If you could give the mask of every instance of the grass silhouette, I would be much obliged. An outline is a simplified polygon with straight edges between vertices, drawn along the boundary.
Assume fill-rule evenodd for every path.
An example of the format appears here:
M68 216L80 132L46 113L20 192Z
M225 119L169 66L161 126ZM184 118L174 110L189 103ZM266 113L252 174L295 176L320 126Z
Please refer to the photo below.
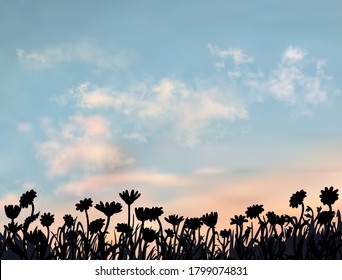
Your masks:
M5 205L4 210L9 221L0 235L0 259L89 260L199 260L234 259L255 260L259 259L274 260L300 259L307 260L329 260L342 259L342 220L340 211L333 211L333 205L338 199L338 189L325 187L321 192L320 199L326 210L318 206L315 211L304 203L306 193L303 189L290 196L289 207L300 208L300 216L278 215L272 211L265 213L263 206L258 204L248 207L244 215L236 215L230 219L232 228L218 231L216 227L218 216L217 212L206 213L201 217L183 217L176 214L163 217L163 207L139 207L132 210L132 206L141 194L136 190L126 191L119 194L123 202L127 205L127 220L111 226L111 218L126 209L120 202L100 202L94 206L91 198L86 198L75 204L76 210L85 214L86 221L85 225L68 213L63 217L64 223L53 233L50 228L55 221L54 214L36 212L34 203L37 193L32 189L21 196L18 205ZM31 214L20 224L16 221L23 208L31 208ZM92 207L103 214L103 218L89 220L89 211ZM155 222L155 228L146 227L146 221ZM162 219L171 227L163 229ZM110 229L114 231L114 238L108 238ZM40 218L40 227L31 225Z

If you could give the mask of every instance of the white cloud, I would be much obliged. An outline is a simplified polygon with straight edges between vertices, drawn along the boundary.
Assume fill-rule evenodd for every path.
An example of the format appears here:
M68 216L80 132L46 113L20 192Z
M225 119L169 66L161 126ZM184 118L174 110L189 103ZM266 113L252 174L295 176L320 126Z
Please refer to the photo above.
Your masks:
M69 118L68 122L57 127L53 127L50 122L44 122L45 130L48 140L37 144L37 152L39 156L45 160L48 167L48 171L49 175L64 175L69 172L78 171L112 170L118 167L133 163L132 159L125 155L121 148L113 144L108 120L101 116L89 116L77 115Z
M298 68L292 67L291 68L285 67L281 67L273 72L269 82L269 91L276 99L290 102L291 103L297 103L296 86L297 82L301 79L302 73Z
M158 99L161 99L162 101L166 101L171 99L172 98L174 94L179 94L183 96L187 96L189 93L189 91L184 83L176 80L172 80L168 78L166 78L161 80L159 84L156 85L153 89L154 92L158 94Z
M298 48L294 47L290 45L285 51L282 56L282 62L285 63L295 63L303 60L307 54L305 51Z
M293 104L302 106L305 105L315 105L326 102L329 94L323 85L325 81L331 79L330 77L326 77L323 70L324 64L319 60L310 60L306 58L307 53L301 49L289 46L282 55L282 59L277 69L272 71L268 82L268 90L275 99ZM304 67L310 67L314 69L314 74L306 74L313 69L307 69Z
M113 113L123 114L125 118L135 124L139 123L141 127L140 131L130 130L124 129L126 138L135 138L140 141L145 141L146 137L140 132L148 132L152 129L161 133L168 127L167 137L175 139L182 145L189 146L193 146L200 142L201 136L205 131L206 127L210 126L211 122L219 120L231 122L240 119L248 119L248 113L243 103L236 98L236 96L226 88L217 86L213 87L203 87L191 88L181 81L168 78L164 78L155 84L150 84L145 86L143 92L140 87L133 87L127 91L122 92L114 91L109 88L92 87L89 83L84 83L68 91L66 95L63 99L75 99L76 105L84 109L111 109Z
M28 134L32 132L33 128L32 124L27 122L19 122L16 127L17 131L24 134Z
M131 140L136 140L140 142L145 143L147 142L147 138L143 133L136 131L132 131L134 132L127 133L126 132L123 136L124 139Z
M250 72L246 74L244 74L244 76L242 80L242 86L246 88L247 88L250 93L251 100L254 102L260 102L260 103L264 102L266 93L267 92L269 87L267 79L268 79L263 71L259 69L258 71L254 72Z
M232 71L228 71L228 73L227 73L229 78L238 78L242 76L240 75L242 75L240 70L236 70Z
M238 48L231 48L224 50L221 49L209 43L207 47L212 55L218 56L220 58L225 59L229 57L233 60L236 65L244 64L248 63L252 63L254 62L254 58L246 55L242 49Z
M100 47L91 41L79 41L75 43L61 44L53 47L49 47L42 50L27 51L19 48L16 51L19 62L31 68L42 69L57 67L56 66L61 63L76 62L82 62L90 64L106 70L120 70L125 69L130 65L133 60L133 56L124 51L120 51L115 54L110 53Z
M224 62L216 62L215 64L215 68L217 71L218 72L219 72L224 69L226 68L224 67L226 67Z

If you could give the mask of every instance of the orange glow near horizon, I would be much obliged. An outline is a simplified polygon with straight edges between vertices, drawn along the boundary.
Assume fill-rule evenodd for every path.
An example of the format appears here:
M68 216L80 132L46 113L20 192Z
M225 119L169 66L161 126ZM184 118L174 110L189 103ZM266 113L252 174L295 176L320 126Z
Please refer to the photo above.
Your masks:
M300 176L286 177L277 176L250 180L246 179L225 185L223 182L217 182L205 189L199 188L197 192L191 187L192 193L175 199L159 200L153 193L153 188L144 190L138 188L134 188L141 193L141 197L131 206L134 214L134 207L163 207L164 214L161 219L166 227L170 226L163 219L169 215L176 214L185 218L189 217L200 217L206 213L214 212L218 212L218 219L217 230L232 228L230 224L230 219L237 215L245 215L246 208L254 204L262 204L264 208L263 216L269 211L273 211L277 214L287 214L293 216L300 216L301 208L294 209L289 206L289 200L292 194L299 190L303 189L307 192L307 196L304 201L305 206L310 206L316 214L316 207L321 207L327 211L327 206L322 205L319 198L320 192L325 187L333 186L338 189L342 182L337 173L330 173L328 177L321 174L311 174L310 178L304 174ZM69 199L63 203L54 201L53 197L43 197L38 193L35 200L36 212L40 211L40 214L50 212L55 215L55 223L51 228L52 232L64 223L63 218L64 214L71 214L84 224L85 220L84 213L77 212L75 209L75 204L85 197L91 197L93 200L93 207L89 211L89 215L91 220L98 218L105 218L103 214L93 208L99 201L108 202L114 201L119 202L123 205L123 211L113 216L111 220L110 229L112 233L117 223L123 223L127 221L127 210L126 206L119 196L119 192L125 189L122 188L115 193L112 188L110 197L108 192L94 192L93 196L91 191L87 191L83 197ZM9 195L6 199L2 201L2 204L18 204L19 198L14 195ZM342 209L341 192L340 199L332 206L335 211ZM5 222L2 224L7 224L8 220L3 212L0 218ZM25 213L28 215L30 211L24 208L19 218ZM333 184L327 184L329 176ZM175 192L180 191L179 186L172 191ZM168 176L166 180L171 180L176 179ZM30 227L39 225L39 221ZM257 223L256 219L253 223ZM127 187L128 190L132 189Z

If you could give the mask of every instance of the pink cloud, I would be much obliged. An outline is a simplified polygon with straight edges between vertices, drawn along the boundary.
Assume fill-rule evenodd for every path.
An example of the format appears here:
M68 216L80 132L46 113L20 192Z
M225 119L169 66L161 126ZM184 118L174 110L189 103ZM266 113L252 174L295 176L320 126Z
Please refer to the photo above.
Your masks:
M111 136L111 132L108 120L104 117L95 115L91 116L76 115L69 118L68 122L58 127L54 127L48 123L45 129L48 139L44 142L37 144L38 155L45 160L48 167L48 171L49 175L63 175L69 172L81 170L91 171L102 170L112 170L120 166L132 164L133 160L126 155L120 147L114 144Z
M135 184L140 184L153 187L177 187L192 186L193 182L191 178L184 177L179 175L164 173L162 173L155 171L137 170L122 173L95 175L85 177L77 181L74 181L61 186L55 190L55 195L62 195L81 196L87 193L94 193L99 191L101 192L105 190L112 189L116 187L120 188L124 186Z

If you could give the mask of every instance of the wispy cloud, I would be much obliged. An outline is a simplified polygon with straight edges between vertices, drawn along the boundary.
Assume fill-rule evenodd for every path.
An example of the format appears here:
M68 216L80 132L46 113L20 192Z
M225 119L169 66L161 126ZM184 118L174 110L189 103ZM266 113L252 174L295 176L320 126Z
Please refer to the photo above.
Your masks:
M165 78L156 83L145 85L143 92L140 87L133 86L126 91L115 91L108 88L93 86L87 82L69 90L65 95L60 98L63 100L73 100L79 108L91 110L100 109L111 109L113 113L118 113L122 115L133 123L139 123L142 130L146 131L158 129L161 133L168 127L167 136L174 139L182 145L189 146L194 146L200 142L201 136L207 126L214 121L225 121L232 122L241 119L248 119L248 113L243 103L236 98L233 93L226 89L218 86L204 87L191 87L181 81L169 78ZM125 131L126 136L140 136L136 139L147 140L140 131Z
M32 124L28 122L19 122L18 124L17 122L16 128L18 132L24 134L28 134L32 132L33 128Z
M228 172L222 168L218 167L204 167L206 168L201 168L195 171L195 174L209 176L213 175L214 176Z
M36 145L38 156L44 160L48 167L48 171L49 175L64 175L69 172L86 171L112 170L125 165L131 164L133 160L125 154L121 148L113 144L109 123L104 117L95 115L91 116L76 115L69 118L67 122L59 126L53 126L49 121L45 121L44 127L47 138L46 140Z
M84 177L77 180L62 185L55 190L55 195L66 196L81 196L87 193L94 193L92 194L100 193L106 190L112 190L116 188L122 188L122 186L132 185L136 185L155 188L159 188L168 187L172 188L177 187L189 187L194 183L191 179L184 176L156 171L150 170L137 170L120 173L110 173L93 175Z
M123 136L124 139L138 141L144 143L148 142L147 141L147 137L140 131L131 131L133 132L125 133Z
M42 69L53 68L62 63L79 62L90 64L102 69L113 70L122 70L127 68L132 62L134 60L133 55L124 50L118 51L114 54L105 50L96 44L90 41L77 41L79 42L62 44L39 50L32 50L30 51L19 48L16 51L19 62L28 67L38 69Z
M211 54L216 56L222 59L231 58L234 62L237 65L249 63L253 63L254 62L254 58L245 54L243 50L239 48L220 49L220 48L216 46L209 43L207 46Z
M285 50L280 56L280 61L277 66L270 70L268 74L263 71L240 73L242 77L242 84L257 97L256 101L264 101L270 97L280 102L286 103L292 106L293 112L297 115L312 115L316 107L327 102L334 94L331 90L333 87L332 82L333 78L325 73L326 61L312 57L306 50L290 45Z
M254 62L254 58L245 54L244 50L240 48L234 48L222 49L210 43L207 46L207 48L212 55L219 58L221 60L214 63L214 65L217 72L222 72L224 69L229 79L236 80L242 77L244 74L242 69L244 64L250 64ZM228 59L231 59L233 63L233 66L229 66L229 62L225 61Z
M294 47L291 44L285 51L282 56L282 63L294 63L299 62L303 60L307 54L306 51L302 50L302 49Z
M307 52L293 46L289 46L285 51L282 56L281 62L277 68L271 72L268 84L268 88L270 93L275 99L297 105L313 105L326 102L329 94L322 84L329 78L325 76L324 71L322 71L323 65L321 60L307 59ZM305 69L309 67L310 69Z
M111 85L107 86L98 86L88 82L81 83L55 99L63 104L72 103L82 112L88 113L99 112L105 116L114 115L119 119L125 119L125 126L116 125L122 139L145 143L152 137L160 137L172 139L182 146L194 147L208 137L208 130L215 138L215 123L224 123L226 127L232 122L239 120L247 120L249 116L247 106L251 102L246 95L238 94L244 89L253 91L253 96L258 96L252 102L271 97L281 102L289 103L299 110L301 114L311 114L311 110L328 99L329 95L324 85L332 77L327 77L324 70L324 62L313 58L305 51L297 47L289 46L280 56L280 61L276 68L271 69L267 75L259 68L254 73L250 68L246 69L240 65L254 62L254 58L248 55L241 49L235 48L221 49L212 44L208 44L208 48L211 54L223 60L215 67L220 70L225 69L228 75L215 80L215 82L191 83L178 79L167 77L155 82L150 80L139 84L135 83L121 89L113 89ZM224 60L230 58L235 63L231 70L227 68ZM239 87L234 89L228 85L233 78ZM216 136L220 134L219 128L216 132Z

